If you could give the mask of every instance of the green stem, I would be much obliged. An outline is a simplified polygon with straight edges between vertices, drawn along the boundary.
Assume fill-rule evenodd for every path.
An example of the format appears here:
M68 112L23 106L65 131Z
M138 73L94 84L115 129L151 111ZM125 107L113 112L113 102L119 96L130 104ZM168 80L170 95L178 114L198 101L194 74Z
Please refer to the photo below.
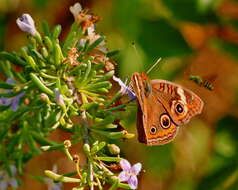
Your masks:
M55 173L49 170L45 170L45 175L56 181L59 181L69 183L80 183L81 181L80 179L68 177L63 176Z
M88 122L87 118L86 113L84 110L82 113L82 118L84 129L84 134L83 138L84 140L84 144L88 144L89 146L89 135ZM89 167L88 165L89 174L88 181L89 179L90 190L94 190L94 186L93 179L94 181L93 168L92 162L88 157L87 160Z

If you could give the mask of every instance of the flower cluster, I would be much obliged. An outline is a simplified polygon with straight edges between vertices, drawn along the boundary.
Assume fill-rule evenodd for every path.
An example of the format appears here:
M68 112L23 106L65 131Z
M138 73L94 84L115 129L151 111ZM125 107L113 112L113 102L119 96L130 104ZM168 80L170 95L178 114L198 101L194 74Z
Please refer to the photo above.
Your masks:
M70 161L74 162L76 170L73 174L77 174L78 178L70 176L58 175L55 170L45 172L50 179L43 180L48 185L48 189L62 189L64 183L78 183L77 189L88 187L92 190L95 185L101 190L105 184L111 184L112 189L120 188L137 189L137 176L141 169L141 164L137 164L131 167L128 161L120 157L120 148L114 144L109 144L105 142L121 139L125 140L134 137L134 134L129 133L124 127L120 125L120 121L125 117L127 104L117 100L124 94L128 94L130 99L135 99L135 93L118 78L114 76L115 70L115 63L111 57L114 53L107 50L104 37L96 33L95 24L99 18L82 9L81 4L77 3L69 8L75 19L65 40L62 42L58 39L61 32L61 26L57 25L51 30L47 23L43 23L43 31L38 30L32 17L28 14L23 14L16 22L20 29L28 34L28 44L15 53L0 52L0 65L7 79L6 81L0 81L0 153L0 167L9 168L9 162L16 166L11 175L2 170L0 174L0 188L5 189L9 186L16 188L17 184L14 175L23 173L24 165L33 157L45 151L59 150L65 152ZM49 134L57 129L65 131L71 134L71 140L63 143L54 141L48 138ZM83 166L79 166L79 157L70 153L71 144L81 145L88 162ZM119 83L121 90L113 95L111 89L113 80ZM14 64L21 68L19 72L13 70ZM112 168L113 164L120 169L114 172Z

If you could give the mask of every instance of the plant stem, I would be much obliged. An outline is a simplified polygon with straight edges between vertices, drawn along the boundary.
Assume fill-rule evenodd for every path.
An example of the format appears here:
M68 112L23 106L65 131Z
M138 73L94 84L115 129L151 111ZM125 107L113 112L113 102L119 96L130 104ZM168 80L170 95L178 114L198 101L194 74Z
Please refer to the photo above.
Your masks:
M83 122L84 132L83 136L84 142L84 144L88 144L89 146L89 136L88 121L86 116L86 112L84 110L82 113L82 117L81 117ZM94 179L93 172L93 166L89 158L87 158L87 161L89 166L88 170L89 168L89 178L88 178L89 180L90 190L94 190L93 177Z

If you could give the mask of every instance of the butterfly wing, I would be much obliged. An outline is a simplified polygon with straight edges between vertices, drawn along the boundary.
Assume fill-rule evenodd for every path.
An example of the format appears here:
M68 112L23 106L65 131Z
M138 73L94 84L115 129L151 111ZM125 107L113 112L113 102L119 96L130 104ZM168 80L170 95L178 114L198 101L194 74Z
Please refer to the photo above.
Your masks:
M157 92L153 89L149 79L145 74L134 73L132 76L132 82L133 88L136 94L139 105L138 104L137 121L138 141L150 145L162 145L171 142L175 137L178 131L178 128L176 124L172 119L160 100L159 100L157 96Z
M156 95L161 103L162 103L166 110L170 115L174 122L178 125L182 125L188 123L192 117L198 114L200 114L203 108L204 103L203 102L196 94L189 90L181 86L171 82L163 80L151 80L152 89L154 90Z

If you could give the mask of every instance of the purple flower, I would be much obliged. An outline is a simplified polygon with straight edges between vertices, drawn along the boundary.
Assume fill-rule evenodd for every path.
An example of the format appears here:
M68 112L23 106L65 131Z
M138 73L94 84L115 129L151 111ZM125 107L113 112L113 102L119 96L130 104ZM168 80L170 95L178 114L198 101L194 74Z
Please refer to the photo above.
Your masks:
M64 183L60 182L55 183L53 179L47 178L45 178L44 181L47 186L47 189L50 190L62 190L63 188L63 184ZM52 170L55 174L57 171L57 165L53 165L53 170Z
M117 82L118 82L119 86L120 84L121 90L120 88L120 93L124 95L125 94L127 94L128 95L130 99L135 99L136 97L135 93L123 82L122 83L121 79L114 76L113 75L113 80Z
M62 190L63 186L62 182L58 182L56 183L51 179L47 178L46 180L45 178L45 182L47 186L47 189L49 190Z
M60 92L58 88L56 88L55 90L54 88L55 99L56 103L61 106L64 107L65 106L64 102L64 98L63 97L61 93L60 95Z
M120 165L123 170L119 175L118 177L120 182L127 182L131 188L132 189L136 189L138 185L138 181L137 176L141 170L142 166L141 163L138 163L132 166L131 165L126 159L120 161Z
M16 20L16 22L19 28L23 31L29 33L34 36L35 34L36 36L37 31L35 27L34 21L30 15L28 14L24 14Z
M15 189L19 186L18 185L17 181L15 177L17 173L16 167L12 165L10 165L11 176L9 175L7 171L4 170L0 171L0 190L4 190L8 189L9 185L10 186L14 189Z
M24 96L25 92L22 92L17 95L13 97L8 97L10 98L4 97L0 98L0 105L5 106L11 106L11 109L14 111L16 111L18 107L21 97ZM12 78L8 78L6 82L10 84L15 84L14 80ZM10 93L13 91L11 90L7 90L6 93Z

